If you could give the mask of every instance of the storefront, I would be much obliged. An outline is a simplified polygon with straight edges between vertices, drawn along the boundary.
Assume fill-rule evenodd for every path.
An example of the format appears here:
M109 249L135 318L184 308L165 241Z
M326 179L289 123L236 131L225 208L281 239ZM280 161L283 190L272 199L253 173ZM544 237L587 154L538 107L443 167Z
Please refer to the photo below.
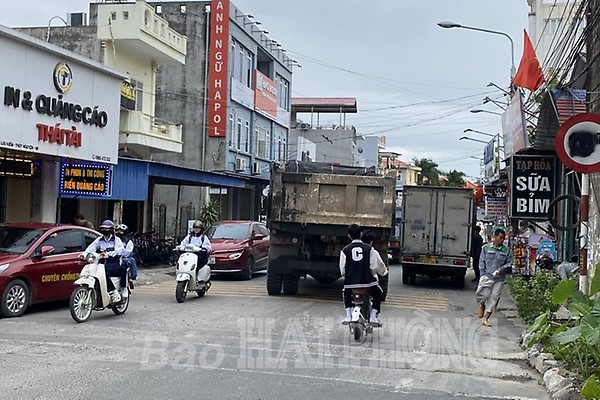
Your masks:
M124 75L91 60L0 25L0 45L4 59L0 66L0 80L3 96L3 104L0 110L1 133L0 138L0 221L26 221L57 222L60 214L59 199L63 194L80 197L93 196L109 196L111 192L112 168L118 161L120 89Z

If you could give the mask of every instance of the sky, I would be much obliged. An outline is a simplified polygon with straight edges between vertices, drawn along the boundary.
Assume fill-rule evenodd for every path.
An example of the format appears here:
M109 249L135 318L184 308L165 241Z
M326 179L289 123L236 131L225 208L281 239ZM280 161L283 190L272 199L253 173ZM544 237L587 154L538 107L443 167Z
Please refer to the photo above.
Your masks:
M433 159L442 171L458 170L464 172L470 180L481 176L480 162L485 144L460 138L466 136L486 142L492 138L482 134L463 131L470 129L492 134L501 133L500 106L508 100L498 87L505 89L509 87L511 62L510 40L506 36L459 28L443 29L436 24L442 21L451 21L467 26L503 32L512 38L514 45L514 62L517 69L522 54L524 29L528 27L528 0L361 0L232 0L233 4L244 13L253 15L271 39L276 40L301 67L293 67L292 97L352 97L357 99L358 113L346 115L346 124L355 126L358 133L368 136L386 136L386 150L399 152L403 161L410 162L414 157ZM0 24L11 27L24 26L46 26L53 16L65 17L68 12L88 12L90 0L24 0L18 1L0 0ZM321 114L320 125L339 124L339 115ZM310 123L310 114L299 116ZM52 20L52 25L61 25L59 18ZM494 101L483 104L487 96ZM478 109L486 111L475 113L469 111Z

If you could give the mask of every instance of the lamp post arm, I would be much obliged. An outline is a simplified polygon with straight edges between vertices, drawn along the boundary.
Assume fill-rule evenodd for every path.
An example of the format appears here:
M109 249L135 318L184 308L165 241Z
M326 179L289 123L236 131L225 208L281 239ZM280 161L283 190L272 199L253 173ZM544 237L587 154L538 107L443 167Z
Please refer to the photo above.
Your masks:
M472 27L463 25L459 26L464 29L466 29L485 32L487 33L496 34L504 36L509 39L511 47L511 83L512 85L512 80L514 77L516 73L514 58L514 43L512 39L507 33L498 31L481 28Z

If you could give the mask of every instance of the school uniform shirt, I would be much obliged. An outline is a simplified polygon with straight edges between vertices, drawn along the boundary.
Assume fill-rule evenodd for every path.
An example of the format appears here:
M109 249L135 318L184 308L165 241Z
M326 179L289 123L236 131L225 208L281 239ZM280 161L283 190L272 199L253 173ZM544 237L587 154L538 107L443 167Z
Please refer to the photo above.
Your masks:
M212 247L209 239L204 233L200 234L190 233L183 239L180 245L185 246L191 244L198 247L203 248L209 253L213 252L212 251Z
M387 269L377 250L373 248L359 239L355 239L340 252L339 266L341 275L344 279L344 288L358 288L376 286L378 285L378 274L384 276L387 274Z
M103 252L105 253L107 257L113 257L122 256L125 249L123 243L120 238L119 238L113 234L107 239L103 236L101 236L96 239L86 248L85 253L94 252L98 253Z

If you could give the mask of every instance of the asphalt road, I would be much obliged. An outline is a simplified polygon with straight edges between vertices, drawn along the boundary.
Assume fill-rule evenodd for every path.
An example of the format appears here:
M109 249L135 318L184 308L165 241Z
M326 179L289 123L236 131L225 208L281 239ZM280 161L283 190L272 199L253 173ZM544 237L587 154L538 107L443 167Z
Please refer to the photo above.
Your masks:
M301 280L299 296L273 296L266 295L264 274L257 274L249 282L216 277L212 289L201 299L190 293L182 305L174 300L175 285L171 267L142 270L127 314L117 317L110 311L96 312L85 324L77 324L71 318L66 304L55 304L34 308L21 318L0 320L0 399L76 399L93 397L97 399L179 399L188 397L230 399L346 399L350 397L376 399L548 399L547 392L538 383L540 376L526 364L517 340L522 328L517 319L511 318L512 304L505 295L492 328L485 328L473 315L475 311L474 284L469 281L464 290L457 290L444 280L418 279L416 287L401 285L400 266L392 266L389 294L381 315L384 324L366 343L356 344L340 321L343 316L339 282L325 288L311 279Z

